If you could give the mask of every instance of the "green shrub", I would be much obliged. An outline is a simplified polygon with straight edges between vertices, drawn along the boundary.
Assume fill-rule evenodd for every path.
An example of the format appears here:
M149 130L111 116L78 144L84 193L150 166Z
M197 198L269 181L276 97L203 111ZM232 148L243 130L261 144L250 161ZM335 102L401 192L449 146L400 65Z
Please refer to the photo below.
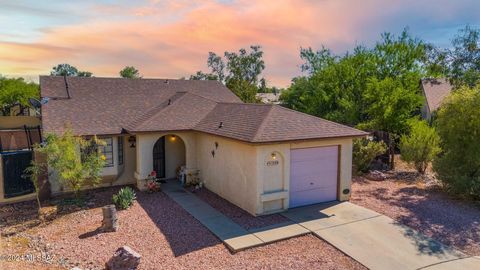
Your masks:
M410 134L401 136L400 145L401 159L410 164L414 164L415 168L419 173L424 174L429 163L438 155L441 150L439 146L440 139L435 129L431 127L425 121L415 120L410 121Z
M443 153L433 161L433 167L438 177L442 182L447 191L467 197L480 199L480 91L480 85L475 89L463 88L456 90L446 99L438 112L436 122L436 128L441 140L441 146Z
M136 198L136 195L132 188L128 187L123 187L118 193L113 195L112 199L117 208L122 209L128 209L133 203Z
M386 152L387 146L382 142L378 142L372 141L365 139L355 139L353 143L353 162L356 173L364 173L368 172L371 163L375 157Z

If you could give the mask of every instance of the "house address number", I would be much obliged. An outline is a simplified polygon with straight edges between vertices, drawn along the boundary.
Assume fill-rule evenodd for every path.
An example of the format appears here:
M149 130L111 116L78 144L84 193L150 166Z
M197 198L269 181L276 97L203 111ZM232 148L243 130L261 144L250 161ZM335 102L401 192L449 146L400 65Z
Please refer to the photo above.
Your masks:
M275 166L279 164L279 161L278 160L275 160L271 161L267 161L266 165L269 166Z

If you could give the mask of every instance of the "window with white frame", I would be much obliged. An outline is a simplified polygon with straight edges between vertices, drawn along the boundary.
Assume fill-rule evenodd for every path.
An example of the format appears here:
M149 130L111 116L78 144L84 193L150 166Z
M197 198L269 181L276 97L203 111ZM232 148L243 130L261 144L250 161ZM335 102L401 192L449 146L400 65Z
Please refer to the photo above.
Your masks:
M113 149L113 138L111 137L107 137L105 138L101 138L105 143L105 145L98 146L101 153L105 156L105 167L112 167L114 166Z
M124 161L124 152L123 141L123 137L118 137L118 163L119 165L123 165Z

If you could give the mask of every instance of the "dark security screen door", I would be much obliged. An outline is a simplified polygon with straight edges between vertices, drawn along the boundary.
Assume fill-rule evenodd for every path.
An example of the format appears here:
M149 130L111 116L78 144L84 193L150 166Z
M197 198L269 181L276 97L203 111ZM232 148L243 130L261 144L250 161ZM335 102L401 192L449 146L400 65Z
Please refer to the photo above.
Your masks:
M153 151L153 168L156 172L157 174L157 178L165 178L165 137L162 137L155 143Z

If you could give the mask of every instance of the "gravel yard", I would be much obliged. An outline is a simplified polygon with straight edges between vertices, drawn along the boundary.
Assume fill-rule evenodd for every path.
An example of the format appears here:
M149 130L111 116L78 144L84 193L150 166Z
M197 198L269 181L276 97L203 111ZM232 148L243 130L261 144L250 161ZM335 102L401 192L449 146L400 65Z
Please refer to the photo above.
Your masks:
M260 228L268 226L282 223L290 221L290 220L283 216L279 214L274 214L262 216L255 217L250 214L242 209L238 207L214 193L207 189L203 188L194 192L196 195L220 212L247 230Z
M45 225L36 225L24 215L20 218L11 219L27 209L36 209L33 202L14 207L8 206L0 207L2 215L2 233L11 231L12 226L23 232L2 237L1 255L34 253L39 251L46 252L52 257L53 265L25 262L18 263L0 261L0 269L52 269L77 265L84 269L102 269L104 264L119 246L128 245L142 255L141 269L293 269L365 269L362 265L316 237L308 235L232 254L203 226L163 193L148 194L138 192L137 201L130 209L118 212L120 229L114 233L98 233L97 229L101 223L101 206L109 203L111 196L118 189L112 188L93 192L88 207L70 209ZM279 221L272 217L259 223L248 221L243 226L257 226ZM30 226L26 226L22 231L18 229L21 224L29 222ZM11 220L7 225L6 220Z
M470 255L480 256L480 205L473 202L466 202L452 198L434 186L427 186L421 181L416 180L415 173L400 164L395 177L391 177L384 181L379 182L367 180L362 177L356 177L353 182L351 202L371 209L392 218L400 223L415 229L426 235L446 244L461 250Z

